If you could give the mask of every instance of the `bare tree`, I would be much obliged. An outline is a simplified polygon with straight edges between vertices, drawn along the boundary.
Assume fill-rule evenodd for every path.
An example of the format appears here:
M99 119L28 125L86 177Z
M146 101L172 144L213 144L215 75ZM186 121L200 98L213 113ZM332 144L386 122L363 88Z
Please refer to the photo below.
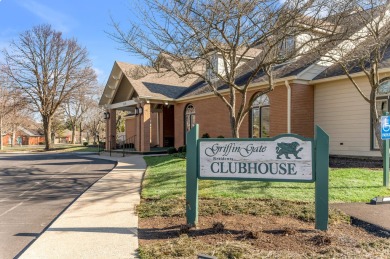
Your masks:
M11 81L4 72L4 69L0 69L0 150L2 150L4 145L3 140L3 135L7 132L12 132L13 138L12 136L11 146L14 142L16 128L24 122L22 118L26 110L27 104L27 100L20 95L20 90L13 88Z
M112 38L120 44L124 50L144 58L158 71L174 71L179 77L196 76L204 80L212 92L224 102L229 111L232 136L239 137L239 129L254 100L254 96L248 96L248 89L259 73L264 73L264 82L269 86L258 90L262 95L273 90L275 86L274 77L275 66L282 64L305 53L309 49L337 32L337 24L328 22L326 18L345 8L346 3L331 4L332 1L312 0L288 0L284 1L276 0L194 0L190 1L172 0L161 1L157 0L146 0L136 7L128 29L123 29L120 24L112 19L113 31L108 33ZM299 43L290 39L295 39L300 35L305 35ZM246 81L237 80L245 74Z
M94 85L85 85L79 88L71 94L69 98L63 103L63 109L66 115L67 119L72 131L72 137L71 141L74 145L76 142L75 135L76 127L79 126L79 130L80 144L82 139L82 132L83 116L88 110L91 105L91 101L93 93ZM92 82L95 83L96 86L96 82Z
M42 25L34 27L30 30L20 34L18 41L12 41L9 49L3 51L6 62L8 75L12 78L18 88L22 90L36 108L42 117L45 139L45 149L49 151L51 143L51 125L53 117L60 104L69 97L71 93L84 85L88 85L96 79L96 75L91 66L88 56L87 50L79 45L75 39L64 39L61 32L54 31L50 25Z
M104 86L95 87L91 90L91 94L89 97L88 106L87 110L82 117L84 129L87 133L87 141L89 141L90 136L92 136L94 144L98 143L105 135L105 125L106 127L105 121L103 117L104 108L98 105L98 101L103 91Z
M28 123L30 116L31 112L28 108L28 105L25 98L23 98L21 94L19 89L12 89L11 95L9 96L11 104L10 111L4 118L8 126L8 130L11 134L11 147L13 147L15 143L16 139L16 134L20 127L26 127ZM19 141L18 144L22 144Z
M386 61L390 54L390 6L387 0L374 0L368 1L358 0L354 0L352 7L349 11L350 23L350 29L357 32L350 34L346 34L342 41L336 45L332 46L332 50L322 55L322 62L326 65L333 65L331 68L335 70L338 68L346 75L361 96L370 106L370 114L373 120L375 135L377 140L381 140L380 119L381 113L377 108L376 103L379 87L382 79L380 68L387 66ZM361 85L355 79L353 74L360 71L364 73L370 87L368 91L363 89ZM382 154L383 153L382 141L377 141Z
M60 144L61 142L63 137L64 139L64 135L66 128L67 130L65 115L65 113L61 107L55 112L55 113L53 117L52 124L51 133L54 138L52 141L55 142L55 138L58 138L59 142Z
M85 113L84 117L84 125L88 135L93 137L93 143L97 143L105 136L104 131L105 133L105 121L102 115L104 111L104 108L100 107L99 106L97 102L96 101L92 103L91 104L87 112Z

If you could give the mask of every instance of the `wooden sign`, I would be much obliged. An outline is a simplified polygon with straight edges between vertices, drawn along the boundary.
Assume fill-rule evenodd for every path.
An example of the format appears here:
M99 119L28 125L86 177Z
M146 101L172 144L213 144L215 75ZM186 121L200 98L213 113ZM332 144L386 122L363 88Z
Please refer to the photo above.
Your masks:
M229 180L285 181L310 182L315 181L315 229L326 230L328 226L329 204L329 137L320 127L315 126L315 139L307 139L301 136L292 134L281 135L274 138L260 139L198 139L199 133L199 126L195 125L187 134L186 194L186 212L187 224L196 225L198 221L198 179Z
M276 138L264 139L198 139L199 154L199 179L212 179L217 178L241 180L263 180L306 181L313 181L313 147L312 140L307 140L297 135L281 135Z

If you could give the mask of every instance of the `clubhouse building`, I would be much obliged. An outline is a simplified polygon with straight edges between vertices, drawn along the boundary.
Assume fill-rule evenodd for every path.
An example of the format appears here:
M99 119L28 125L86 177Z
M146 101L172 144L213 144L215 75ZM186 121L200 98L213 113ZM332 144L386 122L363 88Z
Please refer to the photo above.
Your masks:
M337 64L324 64L321 59L303 55L291 61L275 67L274 90L264 95L258 94L269 86L264 74L260 71L249 87L248 98L254 97L255 101L240 128L240 138L257 138L270 137L285 133L292 133L312 138L314 134L314 126L319 125L330 137L330 155L368 157L381 156L374 133L369 103L365 101ZM107 124L106 133L106 148L112 148L120 141L140 152L148 152L154 147L179 147L185 145L187 133L195 124L199 124L200 136L207 133L210 137L232 137L228 108L219 97L215 96L205 81L195 76L179 77L168 68L175 65L162 55L162 68L160 72L145 73L145 69L138 66L121 62L115 62L99 103L106 109L105 116ZM385 58L380 69L381 85L376 103L380 111L389 111L390 69ZM371 87L364 73L358 70L351 75L366 95L371 91ZM125 137L118 141L116 129L118 111L125 111L128 116L125 117ZM247 81L251 62L255 62L258 52L254 48L246 60L248 71L244 70L236 81L241 82ZM221 86L220 93L228 95L228 89ZM218 61L218 53L214 53L213 58ZM206 66L203 70L206 74Z

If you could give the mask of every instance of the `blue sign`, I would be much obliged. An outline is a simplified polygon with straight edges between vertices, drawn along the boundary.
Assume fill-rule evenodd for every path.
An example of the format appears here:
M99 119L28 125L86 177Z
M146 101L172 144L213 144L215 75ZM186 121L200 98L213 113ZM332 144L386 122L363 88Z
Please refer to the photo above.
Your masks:
M382 116L381 119L381 139L383 140L390 139L390 116Z

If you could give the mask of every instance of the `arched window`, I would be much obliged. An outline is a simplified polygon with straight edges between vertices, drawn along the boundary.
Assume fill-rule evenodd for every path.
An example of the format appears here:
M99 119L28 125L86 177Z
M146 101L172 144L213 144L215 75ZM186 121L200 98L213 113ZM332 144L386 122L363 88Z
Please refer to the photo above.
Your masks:
M267 95L263 94L264 95L259 95L253 103L251 110L251 137L254 138L262 138L269 137L270 124L269 123L269 99Z
M386 95L386 96L390 95L390 78L387 78L381 82L377 90L377 94L381 96Z
M384 112L386 112L390 111L389 103L390 91L390 78L386 78L381 81L381 82L377 90L376 106L377 110L379 116L382 116ZM373 145L372 145L374 149L379 149L379 146L377 141L376 140L374 129L374 123L371 123L372 141Z
M192 128L195 126L195 109L192 104L188 104L185 109L185 133L186 133Z

